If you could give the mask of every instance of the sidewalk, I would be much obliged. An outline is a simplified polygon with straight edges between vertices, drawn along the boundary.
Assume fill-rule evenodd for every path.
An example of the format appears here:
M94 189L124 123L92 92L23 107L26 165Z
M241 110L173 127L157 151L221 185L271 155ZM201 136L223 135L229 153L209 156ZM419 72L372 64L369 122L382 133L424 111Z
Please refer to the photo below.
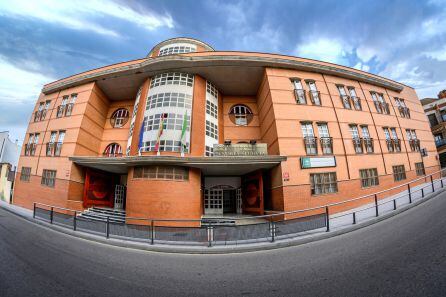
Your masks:
M376 209L374 203L369 204L341 213L330 215L330 232L326 232L326 228L321 228L286 236L277 236L275 242L256 242L228 245L221 245L209 247L202 245L173 244L165 243L152 245L146 242L114 238L105 238L105 236L79 231L74 231L71 229L33 218L33 211L1 201L0 202L0 207L25 219L50 229L81 238L111 245L159 252L178 253L194 253L198 254L211 253L233 253L266 250L298 245L328 238L353 231L370 225L394 216L433 198L444 192L446 188L446 178L443 178L444 188L441 187L441 180L434 180L435 193L432 192L432 186L430 182L419 185L411 189L411 195L412 203L409 203L408 193L407 190L378 201L378 207L379 217L376 216ZM353 212L356 212L356 224L353 224ZM398 209L394 210L394 199ZM422 198L421 188L423 188L424 198Z

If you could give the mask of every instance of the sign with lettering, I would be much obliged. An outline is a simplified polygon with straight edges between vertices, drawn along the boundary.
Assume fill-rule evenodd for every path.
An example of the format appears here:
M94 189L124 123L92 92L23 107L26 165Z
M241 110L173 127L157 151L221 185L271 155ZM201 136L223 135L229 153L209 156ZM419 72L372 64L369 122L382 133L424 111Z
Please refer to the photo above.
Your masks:
M300 158L301 164L301 168L304 169L313 168L334 167L336 166L336 160L334 156L330 156L332 157L302 157Z
M267 143L252 144L244 143L240 143L238 144L232 144L228 145L222 144L217 144L213 146L214 156L260 156L268 154L267 149Z
M289 172L284 172L283 175L283 181L289 181Z

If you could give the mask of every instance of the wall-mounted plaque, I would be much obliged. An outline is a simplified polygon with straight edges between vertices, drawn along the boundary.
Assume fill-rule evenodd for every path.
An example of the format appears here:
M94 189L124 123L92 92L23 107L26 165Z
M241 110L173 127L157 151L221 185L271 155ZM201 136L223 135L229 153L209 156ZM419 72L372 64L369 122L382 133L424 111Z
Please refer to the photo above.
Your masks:
M329 156L331 157L302 157L300 158L301 164L301 168L303 169L314 168L335 167L336 165L336 160L334 156Z

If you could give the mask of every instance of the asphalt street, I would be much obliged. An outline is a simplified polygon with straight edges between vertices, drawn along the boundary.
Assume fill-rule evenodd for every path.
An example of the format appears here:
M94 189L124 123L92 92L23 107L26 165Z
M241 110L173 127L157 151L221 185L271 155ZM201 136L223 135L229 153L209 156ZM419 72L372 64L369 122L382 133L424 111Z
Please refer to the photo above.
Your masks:
M65 235L34 224L0 209L0 296L65 296L235 296L446 296L446 193L388 220L341 236L299 246L268 251L220 255L186 255L157 253L109 246Z

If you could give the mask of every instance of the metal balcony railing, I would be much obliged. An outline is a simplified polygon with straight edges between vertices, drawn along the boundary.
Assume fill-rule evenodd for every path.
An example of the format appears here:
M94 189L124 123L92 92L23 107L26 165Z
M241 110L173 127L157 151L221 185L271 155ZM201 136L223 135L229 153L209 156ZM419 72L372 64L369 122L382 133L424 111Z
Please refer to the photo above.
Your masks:
M437 148L442 146L445 145L446 145L446 139L438 139L440 140L436 140L435 143L435 144Z
M401 152L401 140L399 139L386 139L386 141L387 147L389 152Z
M418 151L416 152L420 151L420 140L418 139L410 139L409 141L409 145L411 149L411 151Z
M34 156L35 154L36 148L36 144L34 143L27 143L29 144L25 144L25 156Z
M340 95L340 97L342 101L344 108L348 109L352 109L352 107L350 101L350 97L346 95Z
M353 103L353 105L356 111L357 110L362 110L362 107L361 102L359 97L355 96L351 96L351 99Z
M366 153L374 153L374 142L373 138L363 138L363 142L365 149Z
M56 116L58 118L66 116L70 116L72 112L74 103L69 103L71 104L64 104L57 107L57 111Z
M317 91L310 90L309 93L310 99L312 103L312 104L317 105L321 105L320 94L320 93L321 92Z
M313 136L308 136L304 137L304 143L307 155L316 155L317 153L317 138Z
M320 141L321 149L322 153L328 155L333 154L333 138L331 137L320 137Z
M294 91L295 99L298 104L306 104L306 94L304 90L302 89L295 89Z
M61 142L50 142L46 144L46 156L60 156L62 148L63 143Z
M357 138L353 138L352 140L355 152L355 153L360 154L364 153L363 152L363 139L359 137L355 137Z
M409 108L400 106L399 105L398 109L401 116L406 118L410 118L410 112Z

